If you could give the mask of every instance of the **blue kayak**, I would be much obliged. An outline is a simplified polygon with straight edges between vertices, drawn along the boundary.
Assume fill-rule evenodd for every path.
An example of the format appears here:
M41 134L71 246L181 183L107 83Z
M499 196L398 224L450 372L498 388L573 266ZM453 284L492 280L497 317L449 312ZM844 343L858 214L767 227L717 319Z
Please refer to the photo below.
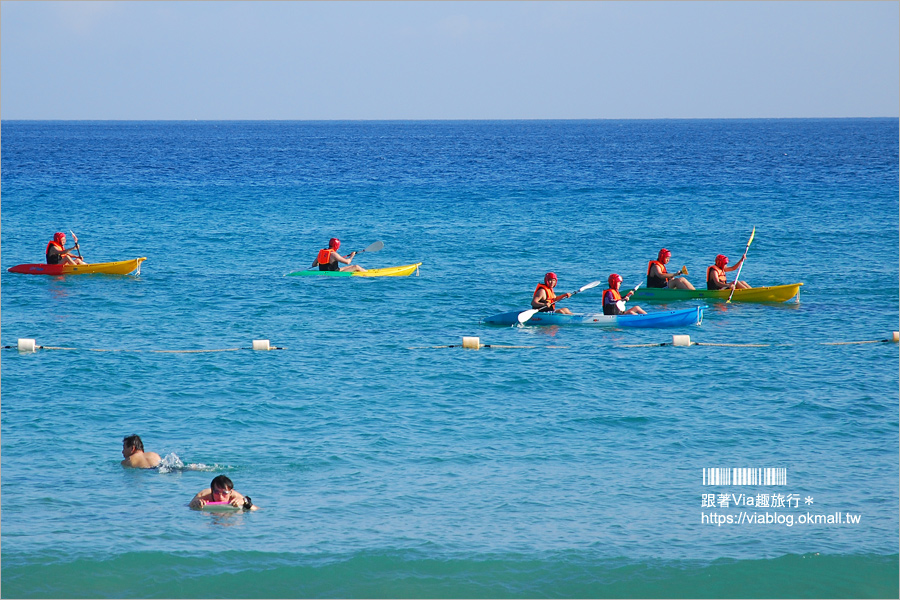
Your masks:
M705 305L690 308L649 313L645 315L605 315L601 313L589 314L574 314L570 315L546 312L535 313L524 325L548 326L553 325L580 325L599 326L655 328L688 326L701 324ZM482 323L494 325L518 325L518 315L524 311L518 310L499 314L484 319Z

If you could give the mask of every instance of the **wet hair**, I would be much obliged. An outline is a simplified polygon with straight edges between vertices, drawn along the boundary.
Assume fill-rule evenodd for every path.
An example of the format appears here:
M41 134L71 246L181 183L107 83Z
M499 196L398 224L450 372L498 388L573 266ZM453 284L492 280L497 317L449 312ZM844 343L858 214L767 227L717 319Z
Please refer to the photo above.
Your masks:
M123 438L123 444L124 446L133 450L138 450L142 452L144 451L143 445L141 439L138 435L131 435Z
M233 490L233 482L227 476L223 475L219 475L212 480L210 487L211 492L216 489L220 489L224 490L229 491Z

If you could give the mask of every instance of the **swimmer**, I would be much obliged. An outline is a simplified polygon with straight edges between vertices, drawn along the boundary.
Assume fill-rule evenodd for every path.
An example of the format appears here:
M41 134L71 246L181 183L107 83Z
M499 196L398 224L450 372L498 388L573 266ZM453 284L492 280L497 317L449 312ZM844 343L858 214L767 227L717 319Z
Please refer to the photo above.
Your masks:
M194 509L202 509L208 502L227 502L236 508L241 508L245 510L258 510L258 507L252 503L249 496L244 496L233 489L233 483L226 475L219 475L212 480L210 488L200 491L191 501L189 506Z
M159 455L154 452L145 452L143 446L141 438L137 435L133 435L123 438L123 445L122 454L125 459L120 462L124 467L137 468L154 468L158 466L161 460Z

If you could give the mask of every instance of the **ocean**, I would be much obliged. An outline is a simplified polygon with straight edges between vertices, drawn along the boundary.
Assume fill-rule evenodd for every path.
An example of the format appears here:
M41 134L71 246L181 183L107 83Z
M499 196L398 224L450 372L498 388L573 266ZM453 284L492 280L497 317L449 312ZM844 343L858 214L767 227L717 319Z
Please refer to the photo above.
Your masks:
M891 338L900 321L898 119L264 122L2 121L2 413L2 596L7 598L370 597L898 597L900 355ZM708 302L702 325L669 329L488 326L480 321L495 313L527 309L536 284L553 270L564 293L619 272L626 290L639 283L663 246L698 288L717 253L739 260L756 228L740 278L755 286L803 283L797 303L765 304ZM5 272L11 265L39 262L54 231L75 232L88 263L147 257L138 275L31 276ZM346 253L383 240L384 249L354 259L368 269L422 262L417 275L393 278L286 277L308 266L332 236ZM222 473L261 510L220 515L188 509L190 498ZM161 470L127 470L120 465L122 437L133 434L164 458ZM562 302L575 312L598 312L604 284ZM48 348L21 354L13 348L24 337ZM695 306L696 301L641 305L649 311ZM673 335L687 335L700 346L673 347ZM282 350L252 351L252 341L263 339ZM460 348L465 335L492 348Z

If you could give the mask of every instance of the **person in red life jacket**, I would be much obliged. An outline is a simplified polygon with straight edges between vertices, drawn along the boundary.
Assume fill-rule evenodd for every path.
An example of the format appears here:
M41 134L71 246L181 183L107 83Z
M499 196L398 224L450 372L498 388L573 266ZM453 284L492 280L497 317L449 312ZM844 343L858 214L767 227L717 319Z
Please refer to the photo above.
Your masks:
M665 265L668 263L672 253L664 247L658 252L658 260L648 262L647 281L647 288L663 288L676 289L695 290L694 286L690 282L681 276L681 271L674 273L667 273Z
M715 263L707 268L707 290L713 290L728 289L732 288L739 289L750 289L751 287L746 281L738 281L728 282L725 273L739 269L745 258L745 254L733 267L726 267L729 259L725 256L721 254L716 256Z
M602 299L603 305L603 315L610 315L633 314L648 314L641 307L635 306L625 309L625 303L632 295L633 291L628 292L624 298L620 295L619 288L623 280L621 276L614 273L608 277L609 288L604 291Z
M56 232L52 240L47 245L45 253L46 259L46 264L52 265L63 264L77 265L80 264L86 264L82 259L76 256L71 256L70 251L78 248L78 240L75 236L75 245L69 248L65 248L66 240L66 235L61 232Z
M320 271L342 271L363 272L367 270L360 266L351 264L351 262L356 253L355 251L350 253L346 258L337 253L340 246L340 240L332 237L329 241L329 247L325 249L320 250L316 258L313 262L311 268L318 266ZM348 266L341 267L340 262Z
M555 273L550 272L545 275L543 284L538 284L534 292L531 304L533 309L541 309L541 313L551 311L561 314L572 314L570 310L564 307L556 308L555 302L568 298L571 295L568 293L558 296L553 292L553 288L557 285L557 277Z

